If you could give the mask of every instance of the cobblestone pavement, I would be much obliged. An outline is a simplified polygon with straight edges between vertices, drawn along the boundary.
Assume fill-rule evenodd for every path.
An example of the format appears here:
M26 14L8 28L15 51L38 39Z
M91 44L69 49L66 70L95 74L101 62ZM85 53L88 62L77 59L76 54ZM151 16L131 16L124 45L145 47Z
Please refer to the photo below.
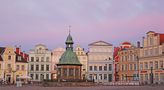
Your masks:
M21 87L11 86L0 86L0 90L164 90L164 86L95 86L93 87L94 86L90 87L47 87L33 86L25 86Z

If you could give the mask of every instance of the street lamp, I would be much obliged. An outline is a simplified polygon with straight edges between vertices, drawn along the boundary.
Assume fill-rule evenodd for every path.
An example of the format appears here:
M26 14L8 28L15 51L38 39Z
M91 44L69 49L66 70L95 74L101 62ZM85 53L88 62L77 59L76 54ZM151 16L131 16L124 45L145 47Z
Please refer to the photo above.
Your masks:
M150 83L153 84L153 66L151 64L151 68L150 79Z
M139 82L139 57L137 55L137 66L138 74L136 76Z

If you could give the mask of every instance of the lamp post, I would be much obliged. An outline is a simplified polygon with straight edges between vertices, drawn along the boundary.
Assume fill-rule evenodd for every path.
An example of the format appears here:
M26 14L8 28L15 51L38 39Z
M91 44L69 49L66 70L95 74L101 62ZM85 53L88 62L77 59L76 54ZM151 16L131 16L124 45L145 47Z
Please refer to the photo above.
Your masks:
M151 69L150 78L150 83L153 84L153 67L151 65Z
M136 75L138 82L139 80L139 57L137 55L137 70L138 74Z

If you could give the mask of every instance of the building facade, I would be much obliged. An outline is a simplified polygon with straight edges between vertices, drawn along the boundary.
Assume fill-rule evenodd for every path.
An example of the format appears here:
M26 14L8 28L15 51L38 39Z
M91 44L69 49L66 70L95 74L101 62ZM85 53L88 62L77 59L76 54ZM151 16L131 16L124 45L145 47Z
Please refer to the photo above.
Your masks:
M119 70L118 68L119 81L125 81L125 82L129 81L127 82L132 81L138 81L139 77L138 78L139 73L138 64L139 66L139 61L138 57L139 53L139 47L133 46L132 47L131 43L127 42L123 42L125 43L122 43L120 51L118 53L119 58L118 65ZM131 47L128 47L125 45L129 45ZM122 47L125 46L127 47Z
M108 82L112 82L113 80L113 74L114 76L113 72L114 74L113 69L114 71L113 64L113 48L112 44L102 41L96 41L98 42L94 42L90 44L89 45L88 60L88 73L89 77L88 78L89 80L93 80L94 82L98 82L99 84L99 82L103 83Z
M140 50L139 65L140 63L139 67L140 71L140 82L145 84L160 83L164 83L164 69L163 71L164 65L164 34L157 33L153 31L149 31L148 33L147 31L147 36L145 37L143 37L143 48L141 49Z
M59 62L59 60L64 52L65 52L65 49L63 48L57 48L53 50L52 53L52 68L51 66L52 70L51 72L52 74L52 79L57 79L57 65Z
M44 79L49 80L51 79L51 62L52 64L51 59L51 51L49 50L48 49L45 45L41 44L39 44L35 46L35 48L29 51L29 60L28 67L29 67L28 69L29 75L32 79L32 81L43 81Z
M0 60L1 64L1 78L2 78L8 83L16 83L16 82L20 76L26 77L27 76L28 62L28 55L25 53L20 51L20 48L16 48L16 49L13 47L1 47L1 62ZM18 51L19 49L19 53Z
M82 70L81 68L82 72L81 70L81 76L83 80L86 80L88 75L87 76L88 70L88 58L86 53L83 48L82 48L78 45L75 50L77 56L79 60L82 65Z

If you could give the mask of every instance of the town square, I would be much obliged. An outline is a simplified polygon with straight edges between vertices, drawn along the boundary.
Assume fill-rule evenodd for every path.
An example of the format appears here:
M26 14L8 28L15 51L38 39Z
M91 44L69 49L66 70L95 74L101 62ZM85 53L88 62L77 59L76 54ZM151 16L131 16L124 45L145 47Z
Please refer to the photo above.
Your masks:
M53 90L126 90L164 90L164 15L164 5L163 7L164 0L0 0L0 75L0 90L46 90L44 89Z

